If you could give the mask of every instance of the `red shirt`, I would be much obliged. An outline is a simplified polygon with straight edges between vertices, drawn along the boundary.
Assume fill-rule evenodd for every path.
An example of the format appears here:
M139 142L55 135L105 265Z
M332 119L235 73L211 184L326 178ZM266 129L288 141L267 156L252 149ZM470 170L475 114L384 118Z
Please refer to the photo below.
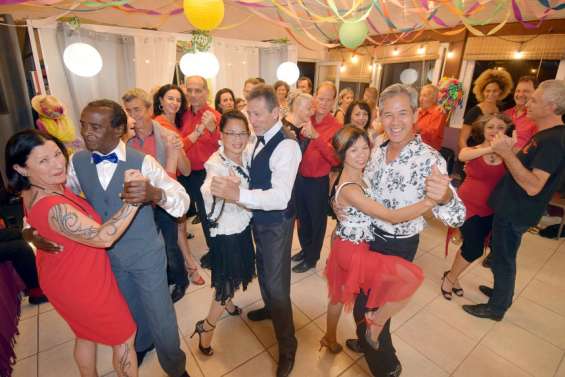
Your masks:
M129 146L145 154L151 155L152 157L156 158L156 146L154 133L142 139L136 136L132 137L128 142L128 146Z
M483 217L492 215L493 211L487 202L493 190L505 173L506 169L504 163L497 165L491 165L487 164L482 156L466 163L465 168L466 177L459 189L458 193L467 210L466 215L466 220L476 215Z
M204 164L209 158L219 147L218 143L220 138L219 123L221 116L222 115L206 104L195 113L190 110L185 113L183 117L181 132L185 145L185 151L191 163L192 170L197 171L204 170ZM207 111L213 112L216 118L216 129L212 132L205 128L203 132L194 144L186 137L193 132L198 124L201 122L203 114Z
M418 119L416 123L416 128L425 143L431 146L438 151L441 149L443 141L444 129L448 118L438 105L426 109L420 109L418 115Z
M176 128L175 124L170 122L164 115L159 115L153 118L156 121L162 126L170 130L175 132L176 134L180 135L180 129Z
M503 112L511 118L516 130L518 140L516 146L520 149L528 143L533 135L537 132L538 128L534 121L527 117L527 111L525 111L519 116L516 115L516 106Z
M319 123L316 123L315 115L311 117L311 121L314 128L319 135L316 139L311 139L304 153L299 168L299 173L304 177L314 178L327 176L333 166L337 166L339 161L331 144L331 141L336 132L342 127L329 112Z

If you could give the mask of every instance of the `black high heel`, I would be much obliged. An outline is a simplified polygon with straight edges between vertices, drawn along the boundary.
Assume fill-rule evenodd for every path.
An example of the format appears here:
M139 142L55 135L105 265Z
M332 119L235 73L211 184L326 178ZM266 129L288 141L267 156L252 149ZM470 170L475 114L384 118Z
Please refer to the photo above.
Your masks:
M200 352L207 356L211 356L215 353L214 352L211 346L207 347L203 347L201 341L201 336L203 333L212 332L215 328L215 326L211 324L210 323L207 319L205 319L197 322L195 326L195 330L194 331L190 337L191 339L196 334L198 334L199 338L199 343L198 345ZM204 322L206 322L210 327L211 325L211 329L206 330L204 327Z
M447 277L447 276L450 271L445 271L441 280L441 284L440 289L443 296L446 300L451 300L452 298L452 293L451 291L447 291L443 289L443 285L445 281L446 280L450 282L451 284L451 282Z
M237 316L241 315L242 311L242 309L236 305L230 300L229 302L230 302L233 304L234 308L232 311L229 310L227 304L225 307L225 311L231 316Z

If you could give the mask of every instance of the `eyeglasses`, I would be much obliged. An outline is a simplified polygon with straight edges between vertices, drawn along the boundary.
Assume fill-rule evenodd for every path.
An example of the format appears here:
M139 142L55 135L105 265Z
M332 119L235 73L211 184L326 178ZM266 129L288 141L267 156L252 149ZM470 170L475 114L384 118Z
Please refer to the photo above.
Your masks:
M239 132L241 133L235 132L223 132L223 134L229 137L238 138L244 138L249 136L249 133L247 132Z

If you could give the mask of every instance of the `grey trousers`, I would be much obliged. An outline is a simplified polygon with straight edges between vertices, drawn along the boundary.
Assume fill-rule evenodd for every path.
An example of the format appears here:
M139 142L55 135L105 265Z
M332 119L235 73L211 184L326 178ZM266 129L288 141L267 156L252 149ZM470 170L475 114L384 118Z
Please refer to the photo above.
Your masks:
M128 304L129 308L138 327L135 343L136 351L142 351L154 344L161 367L170 377L179 377L184 373L186 364L186 356L180 348L179 331L175 312L168 289L166 269L166 258L165 250L149 251L133 263L128 264L127 268L112 266L118 285Z
M262 297L265 304L265 308L270 312L277 340L279 344L279 355L294 357L297 348L290 295L290 259L293 219L284 219L283 221L273 224L258 224L254 222L252 226L253 235L256 245L256 258L258 278Z

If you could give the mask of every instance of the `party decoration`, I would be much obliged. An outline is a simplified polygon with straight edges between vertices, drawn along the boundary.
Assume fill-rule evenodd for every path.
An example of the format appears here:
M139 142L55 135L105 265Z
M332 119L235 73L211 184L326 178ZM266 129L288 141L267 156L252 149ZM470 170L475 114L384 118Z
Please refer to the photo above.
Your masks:
M438 103L442 110L447 114L451 113L455 108L462 106L463 99L464 93L463 89L463 85L458 79L445 77L440 80L438 87L439 88L438 99Z
M417 81L418 77L418 73L415 69L411 68L410 68L403 70L400 75L400 80L403 84L410 85Z
M68 45L65 49L63 55L63 60L66 67L73 73L82 77L91 77L97 75L102 68L103 64L102 58L99 52L92 46L85 43L78 42Z
M341 25L339 29L339 40L343 46L354 49L360 46L364 41L368 34L368 27L366 21L358 21L360 22L352 23L346 22Z
M201 76L207 79L210 78L215 77L219 71L219 64L218 60L214 54L209 52L197 52L195 53L187 53L180 58L179 65L181 70L185 76L191 76L196 75Z
M184 13L189 22L196 28L202 30L212 30L218 27L221 23L224 17L224 4L223 0L184 0L183 3Z
M297 64L293 62L287 61L288 62L281 63L277 69L276 73L277 79L285 82L289 85L294 85L298 79L300 74L299 68L298 68Z

